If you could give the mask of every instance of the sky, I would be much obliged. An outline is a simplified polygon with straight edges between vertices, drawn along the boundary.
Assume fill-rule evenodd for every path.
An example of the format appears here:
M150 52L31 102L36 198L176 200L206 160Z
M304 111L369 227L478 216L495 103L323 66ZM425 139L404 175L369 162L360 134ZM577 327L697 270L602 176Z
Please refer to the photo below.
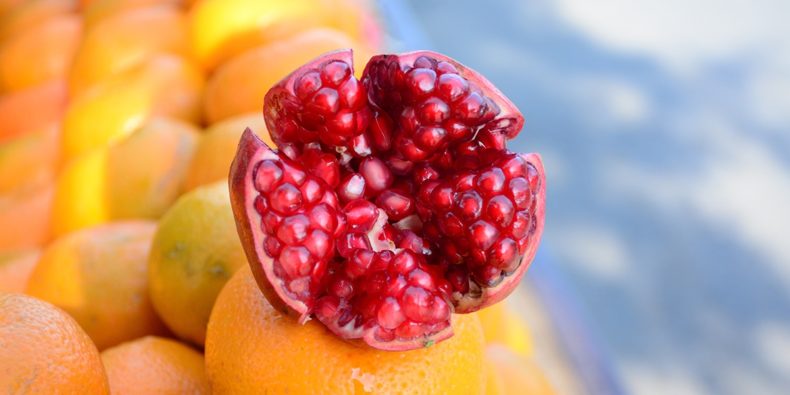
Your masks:
M618 0L492 1L408 1L423 43L482 72L519 106L527 120L524 132L510 144L513 149L539 152L544 158L548 176L548 204L545 246L553 264L567 275L628 392L638 394L778 394L790 384L790 134L790 2L774 0L741 1L737 0ZM406 34L395 46L409 49L414 41Z

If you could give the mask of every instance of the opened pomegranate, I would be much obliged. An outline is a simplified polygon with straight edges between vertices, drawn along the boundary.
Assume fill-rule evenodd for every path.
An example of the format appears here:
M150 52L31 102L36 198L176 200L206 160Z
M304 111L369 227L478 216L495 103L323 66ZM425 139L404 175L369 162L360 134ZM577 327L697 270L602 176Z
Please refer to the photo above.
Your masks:
M314 317L343 339L360 339L377 349L404 350L427 346L452 336L451 313L469 313L504 299L518 283L533 258L543 230L545 179L539 155L508 152L505 142L519 133L524 120L515 106L478 73L442 55L426 51L372 57L359 80L354 75L351 50L329 53L299 68L269 91L264 101L264 118L279 151L268 147L249 130L243 134L230 173L230 190L237 226L257 282L272 304L297 315L302 322Z

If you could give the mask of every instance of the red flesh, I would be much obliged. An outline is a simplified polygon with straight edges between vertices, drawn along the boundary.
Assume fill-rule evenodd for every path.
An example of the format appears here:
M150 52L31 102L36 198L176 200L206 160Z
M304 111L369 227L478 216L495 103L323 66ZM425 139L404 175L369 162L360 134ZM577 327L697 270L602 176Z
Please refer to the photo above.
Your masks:
M275 152L249 131L244 132L230 175L231 199L241 238L256 279L269 301L296 313L302 322L313 316L342 338L359 339L378 349L403 350L426 346L451 336L450 314L472 312L505 298L516 286L534 256L543 229L545 184L541 160L536 154L522 155L505 150L505 141L519 133L524 121L516 107L479 74L442 55L426 52L372 57L360 81L354 77L350 51L337 51L310 62L273 87L265 98L264 113L269 129L281 150Z

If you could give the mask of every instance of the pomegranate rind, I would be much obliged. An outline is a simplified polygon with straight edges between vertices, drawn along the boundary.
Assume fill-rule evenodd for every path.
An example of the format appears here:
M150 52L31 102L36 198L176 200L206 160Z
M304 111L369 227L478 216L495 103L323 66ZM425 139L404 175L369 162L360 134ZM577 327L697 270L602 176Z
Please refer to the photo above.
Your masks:
M254 201L258 193L253 184L253 172L256 164L265 159L279 159L275 153L248 127L241 136L236 155L231 165L228 181L229 185L231 204L236 220L237 231L255 279L268 301L278 310L288 314L297 316L301 322L305 321L310 313L310 309L305 303L290 296L280 287L273 285L269 278L276 278L273 272L273 259L263 249L263 236L260 231L262 224L261 217L255 212Z
M545 221L545 205L546 183L545 171L540 155L535 153L528 154L520 154L526 161L534 166L537 170L540 183L536 196L534 215L536 219L535 230L531 237L533 237L524 254L517 269L495 286L482 288L479 295L467 294L455 302L456 313L470 313L500 302L510 294L518 285L534 259L541 240Z

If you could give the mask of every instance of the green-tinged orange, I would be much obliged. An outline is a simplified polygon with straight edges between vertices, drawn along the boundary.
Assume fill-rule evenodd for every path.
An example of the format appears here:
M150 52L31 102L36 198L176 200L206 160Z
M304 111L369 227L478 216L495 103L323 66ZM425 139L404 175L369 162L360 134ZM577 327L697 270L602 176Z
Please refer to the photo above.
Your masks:
M198 188L184 195L162 218L155 236L149 261L149 278L152 300L157 311L173 333L194 344L204 345L207 323L217 295L228 280L239 267L246 266L246 259L236 229L234 217L231 209L227 182L221 182Z

